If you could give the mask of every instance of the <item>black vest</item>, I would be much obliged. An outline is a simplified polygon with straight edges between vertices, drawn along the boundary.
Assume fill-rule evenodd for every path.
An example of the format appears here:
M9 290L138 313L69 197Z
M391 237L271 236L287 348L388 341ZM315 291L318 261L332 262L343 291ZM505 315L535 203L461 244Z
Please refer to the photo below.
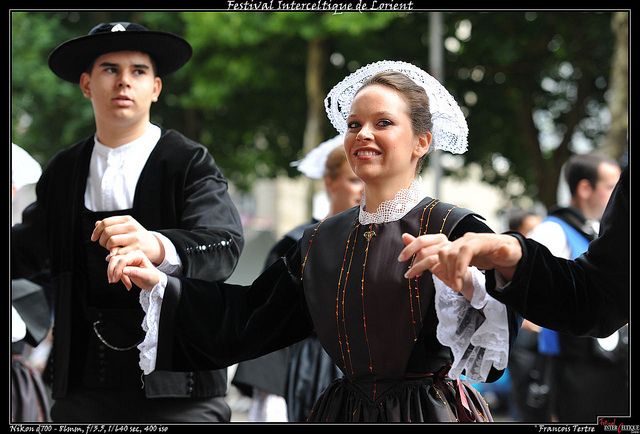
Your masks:
M73 316L70 367L73 372L81 372L82 375L70 375L71 385L102 388L141 387L141 371L138 365L139 353L136 346L145 337L141 325L144 313L138 301L140 289L134 286L129 292L121 281L111 285L107 279L107 250L96 241L91 241L90 237L96 221L113 216L131 214L131 209L105 212L94 212L80 206L79 230L75 238L77 245L75 262L78 266L72 294L72 309L83 314Z
M377 383L377 393L382 393L397 380L413 373L433 372L451 362L450 350L436 339L437 317L433 303L435 289L430 273L426 272L419 278L408 280L403 276L408 266L407 262L398 262L397 257L404 246L400 240L404 232L414 235L442 233L449 236L463 218L473 213L469 210L426 197L400 220L386 223L361 225L358 221L358 206L330 218L307 230L302 240L302 272L305 295L316 333L325 350L349 380L363 389L366 394L372 392L371 383Z
M107 250L96 241L92 242L90 238L96 221L111 216L128 214L136 218L131 209L105 212L93 212L80 205L78 230L74 237L77 269L75 276L71 298L71 309L83 315L72 315L70 357L68 375L69 387L114 388L139 388L144 386L146 396L150 398L179 397L206 397L225 396L227 387L227 376L226 369L211 371L185 372L155 371L144 377L139 365L139 351L136 346L145 337L141 325L144 313L139 302L140 289L134 286L129 292L121 282L109 284L107 278ZM54 375L53 369L49 374Z

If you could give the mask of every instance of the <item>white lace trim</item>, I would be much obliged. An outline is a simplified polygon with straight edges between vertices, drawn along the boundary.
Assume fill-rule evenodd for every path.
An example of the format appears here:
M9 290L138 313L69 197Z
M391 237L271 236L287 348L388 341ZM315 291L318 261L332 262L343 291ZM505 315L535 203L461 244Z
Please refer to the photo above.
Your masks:
M485 288L484 274L472 266L474 294L470 303L463 296L453 291L434 275L433 278L436 290L435 301L435 306L438 319L437 332L437 337L440 343L450 348L454 359L448 375L452 378L458 378L463 373L471 382L485 382L492 366L499 370L506 369L508 360L509 335L506 306L488 295Z
M432 148L444 150L452 153L459 154L466 152L468 144L467 140L468 128L466 120L459 106L453 97L442 84L426 72L412 64L400 61L379 61L362 67L346 77L332 88L325 99L325 108L328 118L339 133L344 134L347 130L347 120L351 107L352 102L357 92L368 79L379 72L388 71L400 72L425 89L429 100L429 106L432 116Z
M142 327L146 334L144 340L136 347L140 350L139 365L145 375L148 375L155 370L157 353L159 322L163 297L167 282L167 274L161 273L161 281L153 287L151 291L140 290L140 294L139 301L145 313L145 316L142 321Z
M386 223L396 221L402 218L418 204L426 195L423 190L420 179L415 179L407 189L402 189L397 192L393 199L381 203L375 212L367 212L364 208L366 204L366 197L363 197L360 206L359 221L362 225Z

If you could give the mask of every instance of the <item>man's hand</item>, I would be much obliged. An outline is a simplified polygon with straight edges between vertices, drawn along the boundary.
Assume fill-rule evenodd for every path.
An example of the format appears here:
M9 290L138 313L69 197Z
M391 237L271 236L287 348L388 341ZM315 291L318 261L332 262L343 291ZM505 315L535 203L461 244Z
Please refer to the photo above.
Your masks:
M91 241L99 241L100 245L106 248L109 252L107 259L114 255L123 255L136 250L141 250L153 264L160 265L164 259L165 254L163 245L159 239L152 233L147 230L130 215L109 217L96 222L94 230L91 235Z
M405 245L398 258L398 261L403 262L415 255L415 258L411 267L405 274L405 278L410 279L421 275L426 270L431 268L427 264L428 259L439 252L443 248L451 243L444 234L430 235L424 235L417 238L405 232L402 236L402 240Z
M405 260L417 252L416 260L406 276L410 278L419 275L425 270L429 270L447 285L456 291L462 291L468 266L474 266L480 269L495 269L507 280L511 280L517 264L522 256L521 248L517 239L509 235L478 233L466 233L464 236L452 242L448 241L444 235L426 235L416 238L408 234L403 234L403 241L406 246L400 254L399 260Z

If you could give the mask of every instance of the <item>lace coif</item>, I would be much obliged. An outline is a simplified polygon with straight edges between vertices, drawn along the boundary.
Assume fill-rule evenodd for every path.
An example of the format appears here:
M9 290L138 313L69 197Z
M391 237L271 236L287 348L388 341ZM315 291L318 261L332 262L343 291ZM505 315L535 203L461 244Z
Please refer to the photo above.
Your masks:
M347 131L347 120L353 100L357 92L367 80L379 72L392 71L402 73L424 88L428 96L433 125L432 130L432 145L434 149L440 149L456 154L461 154L467 151L468 127L464 115L452 95L433 77L421 69L409 63L400 61L380 61L365 66L355 71L333 87L325 99L325 108L329 119L336 130L343 134Z

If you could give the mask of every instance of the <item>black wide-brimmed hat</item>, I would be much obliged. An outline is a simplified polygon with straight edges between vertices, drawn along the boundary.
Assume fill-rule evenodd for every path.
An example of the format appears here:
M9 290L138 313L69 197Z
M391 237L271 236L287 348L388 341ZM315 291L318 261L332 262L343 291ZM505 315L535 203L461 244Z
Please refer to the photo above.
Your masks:
M81 75L96 58L106 53L120 51L139 51L147 53L155 63L158 76L163 76L179 69L189 60L192 54L192 48L186 40L172 33L152 31L141 25L134 23L120 22L98 24L85 36L75 38L63 43L53 50L49 56L49 65L52 71L61 78L72 83L78 83Z

